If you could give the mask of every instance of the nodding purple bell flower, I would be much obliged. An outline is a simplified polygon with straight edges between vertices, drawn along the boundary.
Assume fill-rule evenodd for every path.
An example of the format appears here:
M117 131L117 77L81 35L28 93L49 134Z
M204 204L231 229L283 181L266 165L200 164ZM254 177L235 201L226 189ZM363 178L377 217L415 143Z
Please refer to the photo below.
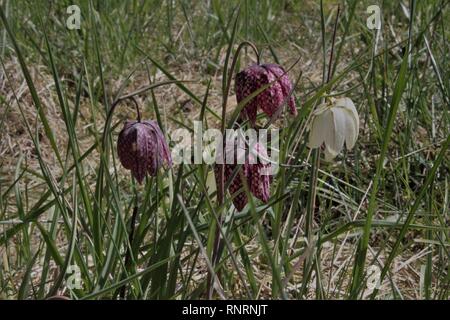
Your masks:
M238 145L237 150L233 150L236 145L231 148L227 144L225 148L225 153L234 152L234 164L225 164L224 173L224 185L226 185L233 175L234 171L240 165L236 163L241 163L242 176L238 171L228 187L234 205L238 211L242 211L248 202L247 195L243 187L243 177L246 181L250 192L257 198L266 203L267 203L270 197L270 187L271 177L269 173L270 167L270 163L263 159L268 159L267 151L263 145L259 143L255 143L250 149L248 146L242 148ZM219 166L216 165L215 170L218 179L219 170ZM230 159L228 155L226 159ZM244 155L244 159L240 158ZM236 159L242 159L239 161Z
M297 111L294 98L291 91L293 87L291 81L283 68L276 64L261 64L263 65L254 64L240 72L236 75L235 86L236 97L238 103L263 86L273 82L275 82L248 102L241 113L248 118L254 126L259 107L271 118L287 101L289 111L293 116L297 115Z
M117 146L119 159L122 164L126 169L131 170L132 174L137 180L141 184L147 172L151 176L156 176L158 169L163 166L172 167L172 161L168 145L161 130L156 121L149 120L143 121L126 121L122 130L119 134Z

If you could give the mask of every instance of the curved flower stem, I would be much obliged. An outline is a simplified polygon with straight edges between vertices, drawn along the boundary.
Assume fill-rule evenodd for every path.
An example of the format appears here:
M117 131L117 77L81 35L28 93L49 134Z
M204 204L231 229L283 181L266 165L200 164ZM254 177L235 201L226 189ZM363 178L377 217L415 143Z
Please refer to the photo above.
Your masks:
M135 98L133 97L135 96L132 96L128 98L130 99L134 102L136 110L137 116L137 121L140 122L141 122L141 115L140 111L139 106Z
M173 80L164 81L159 83L152 84L141 88L135 91L125 95L119 97L114 100L108 113L106 119L102 136L102 146L105 150L106 142L106 137L114 111L119 103L127 99L131 99L134 102L137 114L137 119L139 123L141 120L141 116L138 104L134 97L145 92L156 88L161 86L180 83L187 82L196 82L194 81L185 81Z
M227 79L226 85L223 92L222 115L222 123L221 130L223 134L225 130L225 124L226 124L225 120L228 98L231 85L232 77L235 68L239 57L240 51L246 46L250 46L254 51L257 58L257 64L260 64L260 57L259 52L254 44L248 41L245 41L241 42L236 50Z
M105 122L105 126L102 137L102 141L103 147L105 146L106 142L106 134L108 130L107 129L108 126L111 121L113 114L118 104L123 101L127 99L131 99L134 103L137 115L137 121L141 123L141 115L140 111L139 106L134 96L127 96L125 97L121 97L114 101L107 115L106 121Z

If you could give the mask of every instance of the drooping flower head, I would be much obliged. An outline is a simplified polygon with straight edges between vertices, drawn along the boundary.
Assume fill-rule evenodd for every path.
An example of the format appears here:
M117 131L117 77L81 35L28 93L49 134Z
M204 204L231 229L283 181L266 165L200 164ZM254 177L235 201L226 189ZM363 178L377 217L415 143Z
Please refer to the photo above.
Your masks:
M249 101L241 113L254 125L256 120L258 109L262 109L271 118L286 102L288 106L289 111L293 116L297 115L297 111L294 98L292 94L292 84L288 76L283 68L276 64L261 64L263 65L254 64L240 72L236 75L235 86L236 97L238 103L260 88L268 84L272 83L270 86Z
M172 161L169 148L163 134L156 121L150 120L144 121L126 121L122 130L119 134L117 146L119 159L123 166L127 169L131 170L132 175L141 183L147 173L152 176L156 176L157 170L165 164L168 168L172 166Z
M251 193L266 204L270 197L270 163L267 162L268 156L266 148L261 144L257 142L252 145L230 144L226 144L225 149L226 159L235 159L230 163L225 163L224 176L224 185L229 184L228 188L234 205L238 211L242 211L248 202L247 195L243 187L244 186L242 178L245 180ZM219 166L216 165L215 169L216 177L216 181L220 181L218 178L219 170ZM239 171L235 170L242 170L242 177ZM227 155L233 153L231 157ZM228 181L233 178L231 182Z
M356 142L358 136L359 126L359 118L355 107L351 99L345 97L337 99L332 98L326 103L321 105L314 111L313 118L310 130L309 141L309 148L316 148L321 147L324 143L325 149L325 160L330 161L343 149L344 142L348 150L352 149Z

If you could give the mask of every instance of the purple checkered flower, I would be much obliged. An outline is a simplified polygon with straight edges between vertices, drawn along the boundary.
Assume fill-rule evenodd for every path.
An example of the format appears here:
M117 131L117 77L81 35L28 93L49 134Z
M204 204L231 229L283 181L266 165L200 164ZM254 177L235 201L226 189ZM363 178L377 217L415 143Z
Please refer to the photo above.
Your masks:
M256 142L250 151L248 147L242 148L238 145L235 151L236 143L234 146L226 145L225 150L225 154L233 152L234 162L233 164L225 164L224 175L224 185L226 185L233 175L235 170L239 165L236 163L242 163L239 170L241 170L243 177L247 183L250 192L257 198L265 203L269 200L270 194L270 186L271 178L269 174L270 164L264 159L268 159L267 151L262 144ZM238 211L242 211L248 202L247 194L243 188L243 182L240 172L237 172L230 184L228 188L234 205ZM220 167L217 164L215 168L216 177L216 181L220 181L218 177ZM245 160L239 162L237 159ZM240 158L244 155L245 159Z
M290 112L293 116L297 115L297 111L294 98L292 94L292 84L288 76L283 68L276 64L261 64L263 65L254 64L240 72L236 75L235 86L236 97L238 103L263 86L273 82L275 82L248 102L241 113L243 116L248 118L254 126L259 107L271 118L286 101Z
M117 144L118 154L120 161L125 168L131 171L132 174L140 184L147 173L152 176L156 176L157 170L165 164L169 167L173 166L169 148L163 134L156 121L150 120L145 121L126 121L122 130L119 135Z

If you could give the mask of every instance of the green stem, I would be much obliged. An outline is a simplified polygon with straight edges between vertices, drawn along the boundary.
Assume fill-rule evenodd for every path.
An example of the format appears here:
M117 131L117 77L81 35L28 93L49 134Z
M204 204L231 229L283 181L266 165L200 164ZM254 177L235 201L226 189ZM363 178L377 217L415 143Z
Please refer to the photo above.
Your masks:
M320 163L320 148L315 148L312 152L311 178L310 181L308 197L308 201L306 217L305 236L307 240L307 245L308 247L312 246L313 236L313 231L312 233L313 226L317 188L318 174ZM333 32L331 50L328 65L328 72L325 80L325 64L324 67L324 85L330 81L332 76L332 64L335 46L335 41L340 12L340 6L338 6ZM307 259L305 259L304 268L304 279L301 291L306 290L306 285L308 281L310 272L312 270L311 266L313 266L311 259L314 256L312 255ZM326 51L325 48L324 33L325 35L324 25L322 24L323 32L322 30L323 37L324 55ZM323 4L321 0L321 8L323 11Z
M232 64L225 82L223 90L222 110L221 131L223 139L222 144L223 148L225 145L226 117L227 103L233 74L241 51L244 47L249 46L253 49L257 57L257 62L259 65L260 59L259 53L255 45L247 41L245 41L240 43L233 58ZM225 164L219 164L219 175L217 183L217 195L218 205L221 210L224 202L225 187L225 179L224 175L225 169ZM212 260L213 267L216 266L220 258L223 246L220 236L220 230L216 229L213 247ZM212 277L208 276L208 297L212 298ZM223 223L223 214L219 210L219 224L216 228L221 228ZM226 74L226 69L224 74Z
M130 231L128 241L128 245L126 254L125 259L125 270L124 275L122 279L126 279L129 273L130 269L131 261L135 261L133 250L133 245L135 230L136 222L138 214L138 192L135 183L133 183L133 186L135 194L135 206L134 206L130 224ZM122 300L125 299L126 293L126 283L120 288L120 297Z

